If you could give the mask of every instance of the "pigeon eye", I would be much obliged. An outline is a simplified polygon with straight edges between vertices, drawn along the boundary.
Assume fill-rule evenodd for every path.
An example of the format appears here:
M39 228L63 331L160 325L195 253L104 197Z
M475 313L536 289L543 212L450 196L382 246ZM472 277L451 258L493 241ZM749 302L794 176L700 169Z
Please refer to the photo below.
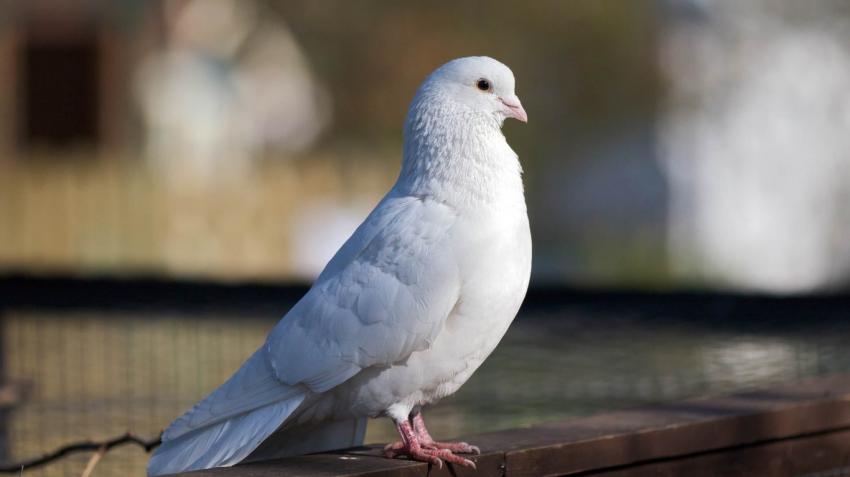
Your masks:
M477 88L482 91L489 91L493 88L491 84L488 80L484 79L479 79L476 84Z

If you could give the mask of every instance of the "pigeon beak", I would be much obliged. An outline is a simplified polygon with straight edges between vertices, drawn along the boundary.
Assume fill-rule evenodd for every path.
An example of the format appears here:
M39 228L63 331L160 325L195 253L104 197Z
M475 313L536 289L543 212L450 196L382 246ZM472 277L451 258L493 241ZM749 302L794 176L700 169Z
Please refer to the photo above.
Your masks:
M500 100L505 107L502 111L506 117L514 118L522 122L527 123L528 119L526 111L523 108L519 99L516 95L509 95L511 96L499 97Z

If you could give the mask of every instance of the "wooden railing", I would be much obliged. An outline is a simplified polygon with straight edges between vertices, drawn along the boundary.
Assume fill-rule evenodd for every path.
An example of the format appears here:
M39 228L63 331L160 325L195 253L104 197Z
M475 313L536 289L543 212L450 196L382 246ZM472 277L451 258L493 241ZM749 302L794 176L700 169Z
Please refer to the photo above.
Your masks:
M420 476L541 476L546 475L619 476L829 476L850 475L850 376L833 376L723 397L700 399L603 414L586 418L466 437L482 449L482 455L476 457L477 470L447 466L440 469L404 460L389 460L380 456L380 446L375 446L180 474L199 477L334 476L385 477Z

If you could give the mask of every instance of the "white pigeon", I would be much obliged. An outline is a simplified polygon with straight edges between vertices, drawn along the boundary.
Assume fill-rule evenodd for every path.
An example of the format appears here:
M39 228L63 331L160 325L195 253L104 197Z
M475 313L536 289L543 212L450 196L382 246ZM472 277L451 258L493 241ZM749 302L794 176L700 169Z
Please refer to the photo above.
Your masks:
M514 91L515 80L509 68L488 56L455 59L435 70L418 89L406 118L402 169L394 186L331 260L305 296L277 324L264 343L230 379L169 426L162 436L162 444L149 461L148 472L151 476L362 445L367 417L389 416L394 421L403 440L385 447L387 457L401 456L442 466L443 461L474 467L473 462L456 454L479 452L475 445L435 442L424 427L421 408L455 392L495 348L515 316L527 291L531 265L531 242L519 160L500 130L506 117L526 122L528 117Z

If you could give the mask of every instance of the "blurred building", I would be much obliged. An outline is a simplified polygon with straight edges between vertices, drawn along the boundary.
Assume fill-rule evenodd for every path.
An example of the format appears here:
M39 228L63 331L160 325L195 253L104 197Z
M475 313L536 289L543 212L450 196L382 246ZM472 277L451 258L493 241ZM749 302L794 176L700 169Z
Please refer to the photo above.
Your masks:
M95 146L128 147L140 139L150 143L155 155L173 155L172 161L204 160L193 156L213 154L208 151L227 147L218 155L253 155L253 150L271 145L287 152L302 150L310 145L329 121L328 99L282 19L262 14L254 2L215 1L117 2L36 0L6 4L0 30L0 78L7 87L2 92L3 129L0 138L7 155L17 150L39 147ZM142 107L133 108L135 99Z
M751 0L743 2L675 1L661 41L661 59L671 84L660 123L660 157L668 175L672 192L669 225L672 263L678 275L732 286L783 292L806 291L839 285L850 276L850 76L850 10L845 2L822 2L810 3Z
M121 86L129 83L135 61L154 33L146 23L148 8L142 10L128 2L123 8L103 8L97 2L36 0L29 2L5 2L0 20L0 81L4 86L0 91L0 145L6 159L18 152L40 147L53 147L113 145L126 141L130 124L128 120L129 91ZM129 18L123 15L128 10L132 12Z
M308 162L292 160L314 144L331 120L330 97L278 12L254 1L214 1L118 2L37 0L3 5L0 23L0 83L10 87L0 89L0 269L33 272L120 274L144 273L225 278L270 278L312 276L328 256L316 257L292 223L302 220L297 203L339 204L335 217L352 213L344 198L354 189L371 187L375 176L386 172L365 164L362 174L345 180L328 155L314 155ZM330 220L311 229L336 246L349 234ZM358 221L367 212L358 208L344 222ZM365 198L379 195L382 185Z
M400 163L401 128L408 103L421 79L437 65L457 56L489 54L514 68L530 124L506 124L504 131L523 164L535 247L534 280L585 285L649 287L694 286L799 291L840 286L850 278L850 177L848 9L845 1L827 0L804 6L798 2L674 0L662 1L541 0L523 7L511 0L491 0L485 16L475 4L451 2L336 2L333 9L309 0L175 0L163 1L34 0L0 3L0 94L0 271L282 280L312 278L394 180Z
M318 78L313 75L300 48L283 22L263 17L253 1L219 0L212 2L194 1L165 2L165 37L161 47L147 55L137 69L134 84L144 123L146 155L179 177L208 178L212 175L243 171L267 149L288 153L300 152L312 145L329 120L329 100Z

